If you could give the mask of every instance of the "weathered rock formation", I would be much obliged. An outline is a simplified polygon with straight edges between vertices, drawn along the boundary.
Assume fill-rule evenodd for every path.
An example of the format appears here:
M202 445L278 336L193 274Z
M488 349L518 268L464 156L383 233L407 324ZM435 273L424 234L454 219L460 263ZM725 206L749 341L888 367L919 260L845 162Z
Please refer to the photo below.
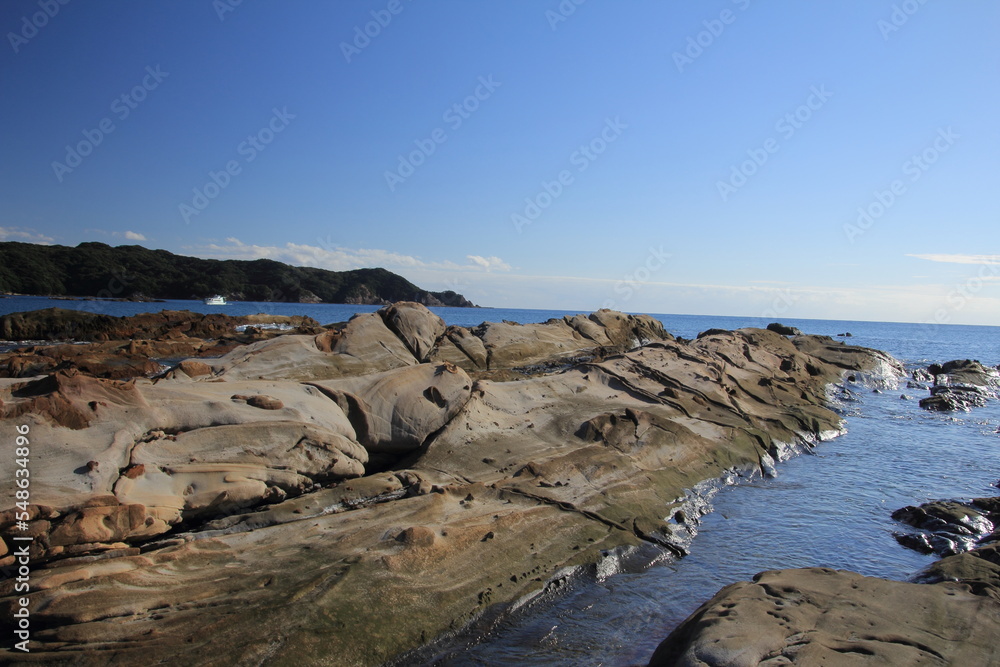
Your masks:
M687 619L658 648L649 664L654 667L741 667L761 665L963 665L982 667L1000 664L996 647L1000 629L1000 588L989 595L976 595L967 584L947 582L931 585L891 581L844 571L813 568L763 572L750 581L728 585Z
M50 308L45 310L14 313L0 317L0 339L11 341L31 340L40 341L88 340L93 341L126 340L135 339L165 341L187 338L214 339L233 335L237 326L246 325L279 323L291 326L319 326L315 320L301 316L283 316L262 314L242 316L194 313L190 311L163 311L125 317L119 317L79 310Z
M969 501L935 501L916 506L908 506L893 512L892 518L915 528L917 532L897 532L894 537L903 545L924 553L933 553L943 556L953 555L971 550L979 544L1000 541L1000 532L995 532L1000 522L1000 497L976 498Z
M33 345L0 354L0 377L23 378L64 370L75 370L90 376L112 379L152 376L164 370L158 360L201 356L205 357L220 356L239 346L275 337L279 332L256 325L276 325L301 332L320 330L317 322L308 317L267 315L231 316L216 314L207 315L185 311L166 311L129 317L116 317L80 311L53 308L29 313L16 313L0 318L0 331L8 341L35 340L61 341L75 338L100 342Z
M934 364L926 369L918 369L914 374L914 380L932 380L929 397L919 400L920 407L930 410L941 411L968 411L974 407L984 407L989 398L995 398L1000 387L1000 373L997 369L983 366L980 362L972 360L954 360L941 365Z
M777 322L774 322L767 325L767 330L776 332L782 335L793 336L802 335L802 331L795 327L788 326Z
M825 340L795 339L758 329L711 333L691 342L674 341L655 320L606 311L534 325L491 323L472 329L448 327L418 304L399 303L319 334L283 336L239 348L220 359L186 362L159 380L112 381L66 371L39 379L0 379L0 438L12 441L15 424L28 424L32 443L33 652L5 657L10 663L123 664L158 661L174 664L377 664L464 625L488 608L534 596L572 567L595 562L606 550L632 548L684 553L684 490L730 471L760 471L785 453L840 432L842 419L826 407L826 385L849 372L903 372L889 358L873 351L847 352ZM15 601L10 580L0 582L0 631ZM529 367L499 381L484 379L499 369ZM0 530L9 537L13 515L0 514ZM0 486L13 484L13 469L2 468Z
M561 365L600 353L624 351L648 341L671 338L658 322L647 316L637 316L602 310L587 316L582 315L551 320L543 324L485 323L473 329L445 325L442 319L417 303L401 302L372 313L355 315L344 327L329 329L318 335L288 335L239 348L211 363L217 375L229 379L282 379L305 380L315 378L349 377L431 362L448 362L470 372L529 367L540 364Z

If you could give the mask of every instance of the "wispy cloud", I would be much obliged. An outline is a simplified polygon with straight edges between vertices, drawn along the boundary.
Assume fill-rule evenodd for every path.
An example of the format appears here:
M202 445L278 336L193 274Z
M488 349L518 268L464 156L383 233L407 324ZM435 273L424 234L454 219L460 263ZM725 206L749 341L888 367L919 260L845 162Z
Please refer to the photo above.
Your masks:
M440 261L430 261L417 257L381 249L365 248L347 248L320 241L321 245L288 243L284 246L269 246L244 243L235 237L228 237L225 242L198 246L185 246L185 250L201 256L219 259L270 259L300 266L308 266L339 271L377 267L407 270L468 271L485 272L513 270L511 266L499 257L484 257L476 255L466 255L467 263L460 263L448 260Z
M33 229L18 227L0 227L0 241L19 241L23 242L47 245L53 243L56 239L40 233Z
M908 254L905 256L942 263L982 265L987 264L1000 264L1000 255L982 255L960 254Z
M509 271L513 268L501 259L499 257L493 256L486 258L476 255L467 255L467 258L476 265L480 266L488 271L493 270Z
M128 230L123 232L121 231L108 231L103 229L91 228L83 229L84 233L101 235L105 237L122 238L131 241L144 242L149 240L144 234Z
M754 318L774 309L776 303L793 303L781 317L856 320L887 320L921 322L928 318L928 304L945 304L952 285L944 284L867 284L861 287L793 285L764 281L755 284L687 283L652 280L630 283L621 279L590 276L524 274L499 257L470 254L457 261L428 259L377 248L347 248L320 240L315 244L288 243L283 246L247 244L232 236L222 241L184 247L186 253L203 257L251 260L265 258L296 265L336 270L383 267L400 274L426 289L453 289L476 302L497 307L579 309L581 313L601 307L606 301L618 299L627 287L635 295L621 306L630 311L657 313L703 313L709 303L714 311ZM961 311L961 320L970 323L988 323L1000 309L1000 299L981 293ZM963 263L1000 262L1000 256L933 256L927 257L974 258ZM994 284L992 276L983 280Z

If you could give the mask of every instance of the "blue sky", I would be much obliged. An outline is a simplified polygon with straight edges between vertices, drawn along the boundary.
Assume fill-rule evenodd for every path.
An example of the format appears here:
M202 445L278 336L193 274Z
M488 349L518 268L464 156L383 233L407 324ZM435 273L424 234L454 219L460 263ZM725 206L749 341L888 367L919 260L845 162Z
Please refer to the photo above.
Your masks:
M603 306L646 312L1000 324L1000 251L998 247L1000 8L995 2L844 0L806 3L735 0L689 3L591 0L479 2L453 0L116 2L9 0L0 7L0 118L0 239L72 245L88 240L141 245L204 257L253 259L259 257L332 269L383 266L430 290L454 289L485 306L592 310Z

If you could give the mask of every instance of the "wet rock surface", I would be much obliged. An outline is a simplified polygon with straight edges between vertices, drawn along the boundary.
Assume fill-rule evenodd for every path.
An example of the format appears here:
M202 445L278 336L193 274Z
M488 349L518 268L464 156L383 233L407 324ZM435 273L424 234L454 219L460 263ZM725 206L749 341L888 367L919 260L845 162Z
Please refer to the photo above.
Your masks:
M488 323L474 329L447 327L420 305L403 303L314 334L290 334L240 347L220 359L186 361L159 379L109 380L68 370L35 379L0 379L0 436L12 438L14 424L27 423L40 456L33 458L33 592L34 652L11 663L126 664L155 661L173 664L377 664L465 625L484 612L537 594L569 568L596 562L608 551L638 546L680 554L691 534L684 514L690 488L727 474L765 470L792 448L805 448L842 430L842 419L827 407L826 386L849 372L879 374L890 384L903 369L875 350L847 351L825 340L753 329L709 333L692 342L673 340L655 320L606 311L534 325ZM11 580L0 581L0 619L7 619L15 599ZM7 538L14 514L0 514L0 531ZM504 365L547 369L533 374L502 369ZM13 470L2 469L0 483L12 484ZM486 379L502 370L505 382Z
M918 532L897 532L894 537L903 545L925 553L934 553L940 556L947 556L968 551L980 544L1000 540L1000 534L995 532L1000 520L1000 498L978 498L968 501L936 501L916 506L908 506L893 512L892 518L919 530Z
M920 407L936 411L968 411L975 407L984 407L988 400L997 397L1000 386L1000 372L995 368L983 366L980 362L972 360L953 360L941 365L933 364L925 369L917 369L913 375L914 380L933 383L929 388L930 396L919 400Z

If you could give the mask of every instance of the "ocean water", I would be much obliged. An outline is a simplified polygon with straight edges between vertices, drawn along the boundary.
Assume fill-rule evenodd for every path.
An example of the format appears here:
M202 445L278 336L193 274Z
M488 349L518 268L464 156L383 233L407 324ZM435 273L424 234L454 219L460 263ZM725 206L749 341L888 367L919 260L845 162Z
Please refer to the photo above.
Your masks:
M557 594L438 643L431 650L412 657L406 664L463 665L645 665L655 648L674 627L722 587L768 569L817 566L854 570L866 575L900 579L912 577L935 559L901 547L892 536L900 528L889 516L898 507L939 499L996 495L1000 469L1000 400L968 413L929 413L916 404L927 392L905 387L905 381L897 391L876 392L853 386L859 400L839 406L847 420L847 434L819 445L814 451L778 465L775 479L752 478L723 489L713 499L715 511L705 516L689 556L679 559L582 572ZM805 332L835 336L850 331L849 343L886 350L911 369L953 359L973 358L991 366L1000 363L1000 327L783 319ZM190 301L151 303L60 301L30 297L0 298L0 314L53 306L124 315L169 308L235 314L309 315L322 323L344 321L355 313L376 311L377 307L318 304L236 303L221 307ZM473 326L483 321L539 322L578 311L438 308L434 310L449 324ZM761 318L652 314L674 335L692 338L705 329L767 325Z

